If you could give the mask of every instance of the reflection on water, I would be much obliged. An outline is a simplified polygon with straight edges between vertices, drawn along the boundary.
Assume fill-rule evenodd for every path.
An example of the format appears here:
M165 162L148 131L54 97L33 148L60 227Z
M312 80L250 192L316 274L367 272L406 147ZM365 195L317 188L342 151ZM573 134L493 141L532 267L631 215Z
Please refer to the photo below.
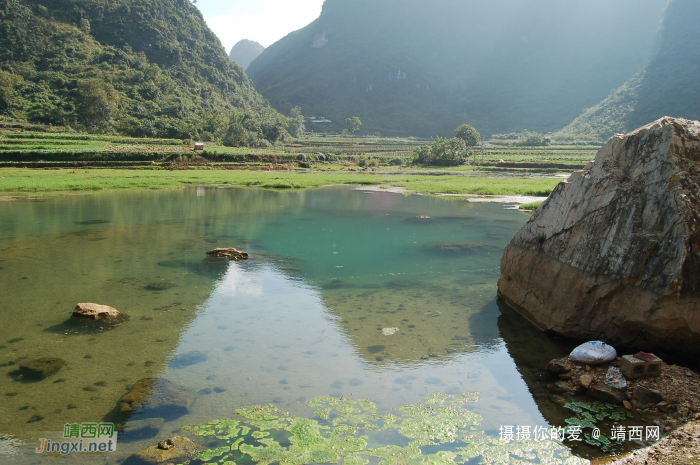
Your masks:
M340 187L291 192L242 189L197 189L167 192L115 192L51 198L43 202L17 201L0 204L0 285L2 289L0 339L0 432L28 441L62 430L63 424L114 419L126 426L117 453L94 457L69 457L71 461L118 463L132 452L170 436L182 426L225 417L241 406L272 403L297 415L308 414L303 401L318 396L367 397L385 408L419 402L426 393L480 391L481 399L471 410L484 416L482 426L493 434L502 425L547 425L499 334L498 309L494 300L501 250L528 217L498 205L378 192L366 193ZM90 301L111 305L131 317L115 328L79 326L67 322L75 303ZM64 358L66 365L45 380L28 383L15 374L21 363L46 356ZM204 252L215 247L234 247L251 253L251 259L239 262L207 258ZM542 359L559 356L560 348L541 345ZM45 461L27 452L14 457L17 462ZM147 409L166 398L178 398L178 404ZM539 334L526 336L536 341L545 339Z

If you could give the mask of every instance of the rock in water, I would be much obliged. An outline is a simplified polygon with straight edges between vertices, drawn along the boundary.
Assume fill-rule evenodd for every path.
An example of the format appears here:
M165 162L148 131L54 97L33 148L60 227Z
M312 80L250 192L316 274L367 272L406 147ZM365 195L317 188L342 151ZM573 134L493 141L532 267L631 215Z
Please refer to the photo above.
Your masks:
M601 339L613 344L651 348L658 347L697 355L700 351L700 122L676 118L665 117L626 135L616 135L601 148L594 161L559 185L505 249L501 264L501 277L498 284L499 294L543 329L578 339Z
M26 378L39 379L43 379L59 371L65 363L65 360L51 357L45 357L30 361L29 361L19 366L20 373Z
M128 417L138 410L142 417L163 417L167 419L179 417L189 412L194 399L193 393L183 387L164 379L145 378L138 381L131 390L120 399L116 410L117 418Z
M118 318L121 314L119 311L112 307L93 303L78 303L73 313L73 317L79 318L96 319L107 319Z
M180 464L185 465L190 463L198 454L207 448L196 444L187 438L179 436L173 436L154 445L139 451L130 456L124 464L135 465Z
M242 260L246 260L249 258L249 254L245 252L240 251L234 248L216 248L205 253L209 256L217 258L225 258L236 261Z

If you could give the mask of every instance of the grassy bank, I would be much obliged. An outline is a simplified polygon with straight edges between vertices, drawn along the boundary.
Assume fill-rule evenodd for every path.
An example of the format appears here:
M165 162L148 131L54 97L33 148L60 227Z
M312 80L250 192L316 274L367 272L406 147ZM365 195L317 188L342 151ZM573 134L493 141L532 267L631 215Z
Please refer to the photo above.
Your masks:
M0 168L0 194L63 191L81 191L128 188L175 188L198 185L234 185L270 188L310 188L334 184L394 186L425 194L441 194L523 195L540 196L548 195L560 180L551 178L505 177L428 176L407 174L395 175L362 173L324 172L277 172L242 170L196 169L169 170L163 169L43 169Z

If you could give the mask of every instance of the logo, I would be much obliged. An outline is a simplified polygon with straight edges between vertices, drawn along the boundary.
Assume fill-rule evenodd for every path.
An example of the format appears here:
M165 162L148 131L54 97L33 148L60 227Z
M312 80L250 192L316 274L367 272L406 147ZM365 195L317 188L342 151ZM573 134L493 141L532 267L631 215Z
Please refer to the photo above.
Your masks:
M117 436L113 423L68 423L64 425L63 440L53 440L46 438L41 438L39 447L35 448L36 453L56 452L66 456L71 453L94 452L116 452Z

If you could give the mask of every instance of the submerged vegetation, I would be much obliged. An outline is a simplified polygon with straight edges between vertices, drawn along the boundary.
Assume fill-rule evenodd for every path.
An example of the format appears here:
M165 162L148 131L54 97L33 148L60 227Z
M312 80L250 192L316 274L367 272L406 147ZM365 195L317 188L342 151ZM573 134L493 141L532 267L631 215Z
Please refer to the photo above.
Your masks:
M530 462L537 459L542 463L576 465L589 462L573 456L561 442L540 438L512 441L488 436L478 429L482 417L464 407L477 401L477 393L465 393L457 395L434 393L426 396L422 403L403 405L383 415L376 404L366 399L342 399L327 396L316 398L307 403L319 419L310 419L292 416L270 405L239 409L234 412L243 420L226 419L213 421L202 425L185 427L191 433L208 439L209 448L196 458L206 463L241 463L245 461L266 465L277 463L296 465L315 463L339 463L357 465L369 464L369 458L379 459L381 465L418 463L441 464L463 464L480 457L484 463L501 464L512 463L512 459Z
M565 419L567 425L579 428L582 432L582 436L585 442L590 445L597 448L606 453L617 453L622 451L623 441L601 434L593 434L593 430L607 420L620 421L630 418L634 418L632 414L618 410L615 405L599 402L572 402L564 404L564 407L575 412L576 416Z

